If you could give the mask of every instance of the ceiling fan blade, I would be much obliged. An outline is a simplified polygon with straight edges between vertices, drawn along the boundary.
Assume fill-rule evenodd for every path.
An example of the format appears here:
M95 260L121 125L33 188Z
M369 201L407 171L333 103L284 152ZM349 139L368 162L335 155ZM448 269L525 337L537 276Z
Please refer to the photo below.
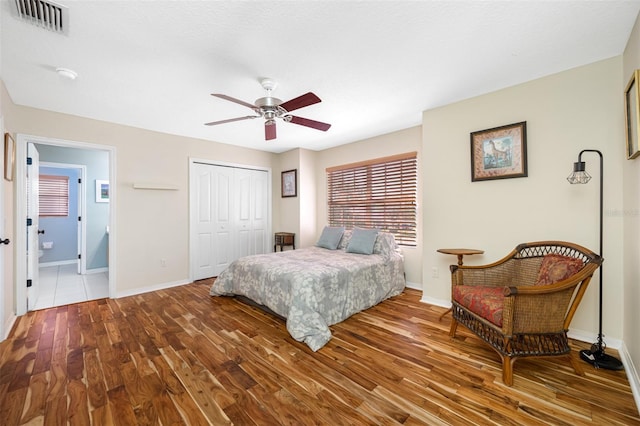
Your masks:
M210 94L213 96L229 101L245 106L251 109L255 109L257 107L256 106L230 96L222 94Z
M241 117L223 120L205 123L205 125L209 126L223 124L242 120L258 118L260 116L244 116L246 117Z
M265 120L265 140L271 140L276 139L276 125L275 121L271 120L267 120L266 122Z
M313 93L309 92L296 98L290 100L279 105L283 108L288 112L321 102L320 98Z
M321 122L309 119L296 116L290 116L291 119L286 121L296 124L312 128L323 131L327 131L331 126L331 124Z

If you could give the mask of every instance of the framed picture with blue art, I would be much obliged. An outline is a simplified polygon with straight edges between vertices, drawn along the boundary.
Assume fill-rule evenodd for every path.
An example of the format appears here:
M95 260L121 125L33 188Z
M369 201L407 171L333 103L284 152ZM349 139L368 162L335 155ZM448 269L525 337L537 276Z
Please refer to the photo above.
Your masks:
M96 203L101 203L99 202L105 203L109 202L109 180L96 180Z
M470 133L471 145L471 175L472 181L476 181L523 177L527 177L526 123L526 121Z

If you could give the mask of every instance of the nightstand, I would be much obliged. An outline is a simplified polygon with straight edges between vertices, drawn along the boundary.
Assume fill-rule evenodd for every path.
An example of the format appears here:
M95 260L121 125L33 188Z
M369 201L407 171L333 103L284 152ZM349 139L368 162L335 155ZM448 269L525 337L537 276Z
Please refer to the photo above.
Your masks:
M275 235L274 252L277 251L277 246L280 246L280 251L283 251L283 247L287 246L291 246L295 251L295 233L277 232Z

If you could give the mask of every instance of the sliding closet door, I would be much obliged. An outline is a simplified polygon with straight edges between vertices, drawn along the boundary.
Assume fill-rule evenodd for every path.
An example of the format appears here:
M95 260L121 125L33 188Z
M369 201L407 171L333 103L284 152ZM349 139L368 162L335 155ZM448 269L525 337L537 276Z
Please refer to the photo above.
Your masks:
M267 171L229 167L198 163L193 163L191 177L193 236L192 270L195 280L216 276L221 272L234 260L242 256L266 253L270 244L268 236L268 194L269 188Z
M231 199L233 180L233 169L195 163L192 170L192 190L195 195L192 207L195 211L192 217L195 223L195 242L192 262L195 262L194 279L201 279L215 276L227 266L233 258L230 248L234 240L233 235L232 211L233 205Z
M254 190L252 196L253 200L252 219L252 241L254 249L254 254L263 254L271 251L272 240L268 228L269 223L268 219L269 205L269 188L268 173L265 171L259 171L255 170L253 176L253 182Z
M235 174L236 207L235 211L237 235L236 258L249 255L266 253L269 245L267 239L268 195L267 191L268 185L267 179L268 173L265 171L236 168Z

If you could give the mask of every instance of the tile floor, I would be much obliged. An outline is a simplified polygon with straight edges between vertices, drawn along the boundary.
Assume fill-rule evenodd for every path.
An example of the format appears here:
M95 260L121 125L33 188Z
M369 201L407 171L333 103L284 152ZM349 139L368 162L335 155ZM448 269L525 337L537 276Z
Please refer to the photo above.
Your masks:
M108 272L95 273L83 275L77 274L77 264L69 264L67 265L40 267L39 271L39 293L38 298L33 309L41 309L65 305L90 300L108 297L109 291L108 276Z

